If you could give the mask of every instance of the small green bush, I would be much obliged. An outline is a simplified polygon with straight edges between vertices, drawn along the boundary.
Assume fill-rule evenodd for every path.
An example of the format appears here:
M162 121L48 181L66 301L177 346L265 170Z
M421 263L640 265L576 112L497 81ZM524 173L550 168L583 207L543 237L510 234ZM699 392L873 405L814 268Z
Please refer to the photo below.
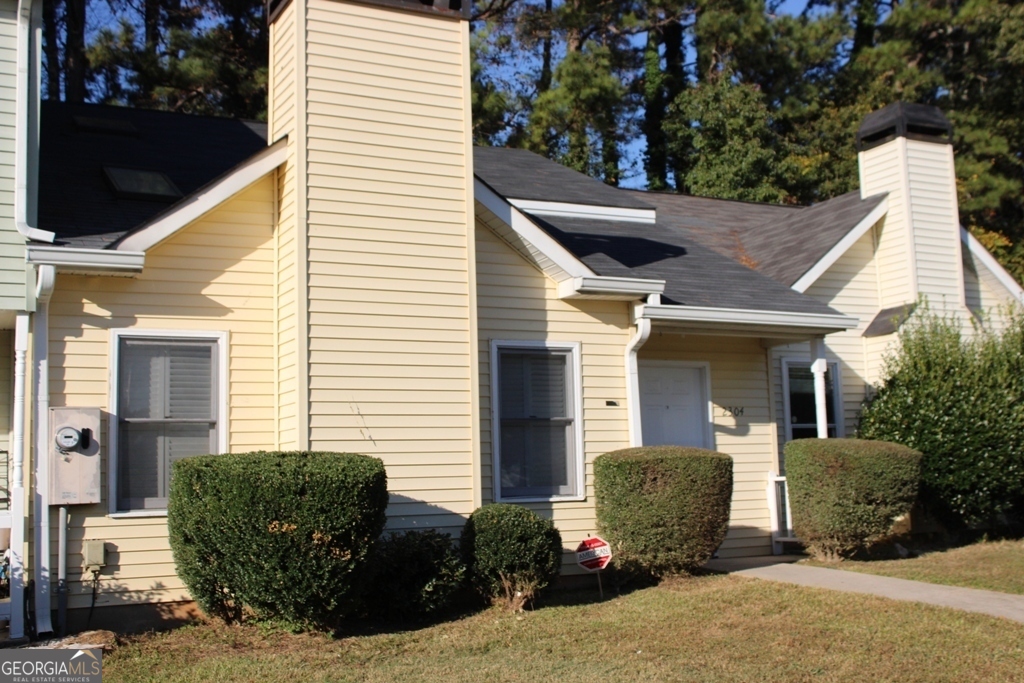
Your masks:
M732 460L730 456L704 449L669 446L626 448L599 456L594 465L598 528L612 547L614 564L621 569L659 576L677 572L689 572L705 564L724 540L727 531L733 483Z
M511 609L518 610L530 602L538 592L557 579L562 563L562 543L560 534L551 521L542 518L529 509L514 504L491 504L478 509L467 519L460 541L463 554L473 584L485 595L494 599L503 599Z
M889 533L896 518L909 512L917 496L921 456L918 451L892 443L851 439L799 439L785 444L787 483L795 533L817 557L830 561L846 557Z
M379 459L353 454L302 452L264 452L194 457L174 463L168 512L170 542L179 575L204 612L234 621L249 613L261 619L280 619L301 627L328 628L357 605L357 581L371 546L383 529L388 498L385 468Z
M1009 316L1005 330L1000 334L980 331L964 336L960 321L935 315L926 309L915 314L900 333L900 343L886 360L883 384L863 409L857 434L859 438L887 441L907 446L923 453L920 500L929 512L954 532L967 527L992 526L1024 509L1024 438L1024 317L1018 312Z
M369 563L369 579L365 599L372 615L390 619L422 616L438 612L449 606L453 598L463 583L466 571L465 566L449 535L429 530L391 534L376 541Z

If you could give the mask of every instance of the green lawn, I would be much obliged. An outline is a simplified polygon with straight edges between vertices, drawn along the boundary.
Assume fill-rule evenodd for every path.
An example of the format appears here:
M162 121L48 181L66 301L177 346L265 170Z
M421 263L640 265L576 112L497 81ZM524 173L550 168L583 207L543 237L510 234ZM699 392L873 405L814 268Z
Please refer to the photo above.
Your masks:
M863 681L1024 681L1024 624L951 610L729 576L709 576L672 582L597 603L589 593L562 593L554 604L517 616L494 608L459 620L405 632L356 635L334 639L322 635L281 633L258 627L202 624L129 640L104 658L106 682L159 681L274 682L295 681L415 681L455 683L462 681L559 681Z
M1024 594L1024 540L1011 541L982 542L967 546L941 551L930 552L914 558L891 560L865 561L845 561L838 565L819 565L860 572L913 580L1020 594Z

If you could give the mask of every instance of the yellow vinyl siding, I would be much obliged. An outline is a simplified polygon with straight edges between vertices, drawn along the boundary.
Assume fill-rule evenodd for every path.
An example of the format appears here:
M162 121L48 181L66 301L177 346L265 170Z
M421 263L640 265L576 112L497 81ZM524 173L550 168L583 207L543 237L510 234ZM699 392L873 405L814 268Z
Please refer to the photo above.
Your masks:
M842 256L807 290L807 294L858 320L859 324L853 329L828 335L825 339L827 359L839 363L842 398L842 411L841 420L845 435L850 437L854 433L861 405L869 385L877 381L884 352L895 339L895 335L865 339L862 334L881 309L873 235L870 230ZM784 445L786 433L782 367L782 358L789 358L810 361L810 346L807 342L776 347L772 349L773 367L773 390L780 448Z
M960 225L956 193L952 146L907 139L905 143L908 179L908 194L912 213L914 244L919 293L927 297L931 308L938 310L963 313L964 286L961 255Z
M1008 314L1011 307L1019 307L1020 303L1012 296L987 267L972 255L965 245L963 251L964 258L965 302L966 306L985 327L993 331L1001 331L1006 328Z
M757 338L712 337L659 333L656 329L640 352L640 360L671 360L704 362L709 363L715 450L731 455L734 462L734 487L728 536L718 552L720 557L735 557L771 554L769 510L766 495L767 473L774 469L776 430L772 420L770 404L771 396L766 352ZM743 415L735 418L726 410L732 407L743 408Z
M50 308L51 406L107 407L110 328L228 331L229 335L229 414L220 418L229 430L229 447L234 453L274 447L274 175L268 176L147 253L145 271L136 278L91 277L59 275ZM103 450L103 504L70 507L68 562L71 608L89 608L90 584L81 582L81 540L98 539L107 541L109 565L102 574L97 606L189 599L174 571L164 518L113 518L107 515L109 495L106 484L107 452ZM51 551L56 555L57 528L53 525Z
M880 289L880 307L885 308L915 301L917 297L917 288L913 254L911 246L910 207L908 201L907 177L904 165L906 138L899 138L891 142L859 153L861 196L866 197L881 193L888 193L888 209L886 217L876 226L877 240L878 278L886 285Z
M269 92L269 137L272 142L287 136L289 148L288 160L277 175L277 214L278 230L276 236L275 296L277 300L275 381L276 387L276 447L287 450L300 448L299 405L305 400L300 394L299 375L304 372L299 352L299 330L305 326L304 316L300 314L300 298L305 285L299 254L304 252L304 230L300 230L298 205L300 164L304 128L299 123L303 100L301 81L304 65L299 38L301 27L300 13L301 3L296 0L288 4L270 27L270 54L271 74Z
M456 532L474 505L471 351L469 156L466 88L468 27L465 22L352 3L310 0L305 5L305 126L299 132L307 157L304 168L308 258L305 272L308 288L308 325L309 435L311 448L362 452L384 459L391 493L389 528L437 527Z
M476 231L478 282L478 317L481 408L481 478L484 504L493 502L491 402L490 342L516 340L577 342L581 345L583 409L582 414L584 433L585 486L586 500L579 502L529 503L525 505L554 520L560 531L566 548L574 548L582 539L596 531L592 464L597 455L629 446L624 353L631 334L628 304L614 301L579 301L571 303L558 299L557 284L531 265L480 221Z

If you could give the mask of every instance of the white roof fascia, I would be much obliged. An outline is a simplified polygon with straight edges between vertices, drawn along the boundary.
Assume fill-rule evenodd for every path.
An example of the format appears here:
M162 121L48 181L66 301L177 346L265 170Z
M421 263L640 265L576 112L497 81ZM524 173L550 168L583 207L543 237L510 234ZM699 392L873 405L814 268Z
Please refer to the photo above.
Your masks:
M979 260L1018 302L1024 303L1024 290L1008 272L1001 266L987 249L966 229L961 226L961 238L973 256Z
M146 253L139 251L120 251L95 249L28 245L27 250L27 260L29 264L54 266L59 272L67 272L124 275L132 275L142 272Z
M757 310L646 304L641 307L638 317L672 323L693 323L752 326L839 331L854 328L860 323L858 319L842 315L785 312Z
M579 277L559 282L559 295L560 299L598 298L628 300L640 299L652 294L660 294L664 292L665 286L665 281L644 279L600 276L593 277Z
M282 139L245 161L228 174L204 189L185 199L181 205L130 234L114 247L117 251L146 251L167 239L183 228L251 185L284 163L287 158L287 139Z
M886 215L888 208L887 196L863 219L855 226L813 266L790 287L794 290L803 293L815 282L874 225Z
M482 204L500 220L508 226L522 239L551 261L559 273L548 272L556 281L561 282L568 279L598 276L594 272L509 202L499 195L478 179L474 181L474 198Z
M656 211L652 209L639 209L556 202L516 199L508 199L510 203L518 209L540 216L548 216L610 220L621 222L632 222L652 224L656 222Z

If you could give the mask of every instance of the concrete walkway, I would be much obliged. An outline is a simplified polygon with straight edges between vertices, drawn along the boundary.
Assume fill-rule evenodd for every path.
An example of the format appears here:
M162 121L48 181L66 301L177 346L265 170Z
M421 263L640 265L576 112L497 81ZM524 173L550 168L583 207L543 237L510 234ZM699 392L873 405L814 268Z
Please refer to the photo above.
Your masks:
M773 558L751 558L747 560L714 560L707 565L708 569L749 577L840 591L873 595L898 600L924 603L1005 618L1024 623L1024 596L983 590L934 584L834 569L792 564L798 558L780 556Z

